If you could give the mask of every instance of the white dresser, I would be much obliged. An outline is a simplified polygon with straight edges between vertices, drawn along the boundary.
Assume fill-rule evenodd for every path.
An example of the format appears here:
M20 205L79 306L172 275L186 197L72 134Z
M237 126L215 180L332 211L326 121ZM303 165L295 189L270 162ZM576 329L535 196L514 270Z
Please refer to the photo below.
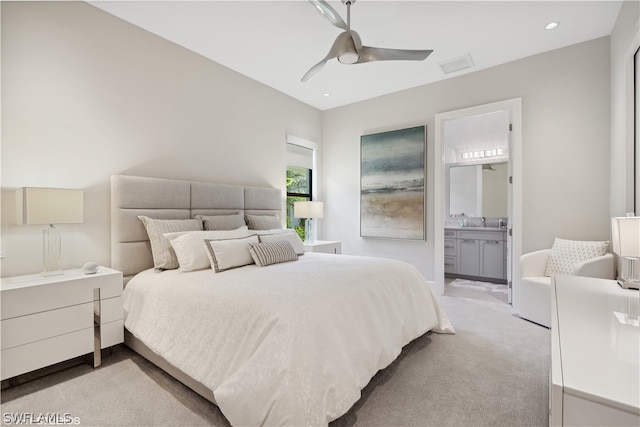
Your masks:
M640 295L638 291L622 289L615 281L573 276L558 276L552 283L552 317L551 322L552 356L550 390L550 426L640 426L640 329L638 322Z
M88 353L94 353L94 366L100 366L100 349L123 343L123 304L122 300L123 282L121 272L100 266L96 274L86 275L80 270L66 270L63 275L43 277L39 274L2 278L0 298L1 312L1 376L2 380Z

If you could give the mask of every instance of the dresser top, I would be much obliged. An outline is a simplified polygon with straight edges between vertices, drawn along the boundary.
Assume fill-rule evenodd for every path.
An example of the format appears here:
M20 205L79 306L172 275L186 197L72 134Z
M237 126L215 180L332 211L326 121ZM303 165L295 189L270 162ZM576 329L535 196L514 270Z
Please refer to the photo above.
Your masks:
M64 270L62 275L47 276L43 276L39 274L34 274L19 276L0 278L0 291L6 291L16 289L49 284L65 282L73 280L82 279L88 277L93 277L120 274L123 274L116 270L111 269L107 267L100 266L95 274L86 274L80 269Z
M551 292L555 291L555 303L552 324L552 339L559 343L563 389L567 393L636 413L640 413L640 329L638 322L640 295L638 291L621 288L616 281L573 276L557 276Z

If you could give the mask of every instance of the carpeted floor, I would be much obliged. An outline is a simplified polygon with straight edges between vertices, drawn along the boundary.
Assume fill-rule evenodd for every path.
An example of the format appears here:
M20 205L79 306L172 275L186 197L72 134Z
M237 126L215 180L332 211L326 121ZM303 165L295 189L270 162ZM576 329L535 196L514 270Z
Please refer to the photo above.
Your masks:
M467 283L448 283L441 303L456 329L456 335L426 334L407 345L397 360L375 376L362 393L362 397L347 414L333 422L333 426L538 426L548 425L549 330L518 318L509 305L496 298L497 292ZM99 369L93 369L87 364L69 362L66 369L3 390L1 395L3 424L9 424L7 414L69 414L85 426L227 426L228 422L217 408L124 346L117 346Z

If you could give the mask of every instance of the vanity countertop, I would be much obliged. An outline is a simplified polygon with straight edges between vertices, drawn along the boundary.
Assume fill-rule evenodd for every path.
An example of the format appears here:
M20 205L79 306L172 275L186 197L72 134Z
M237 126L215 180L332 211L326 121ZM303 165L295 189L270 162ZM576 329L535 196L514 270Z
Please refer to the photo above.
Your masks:
M499 231L506 232L507 230L506 228L492 227L487 227L465 226L467 227L461 226L445 226L444 228L447 230L455 230L476 231Z

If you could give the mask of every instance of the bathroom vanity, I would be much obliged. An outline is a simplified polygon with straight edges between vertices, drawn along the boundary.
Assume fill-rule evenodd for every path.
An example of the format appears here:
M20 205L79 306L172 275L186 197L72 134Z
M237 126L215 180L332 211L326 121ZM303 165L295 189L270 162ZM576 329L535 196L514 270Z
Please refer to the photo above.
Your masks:
M461 277L475 279L490 279L495 282L506 283L507 275L507 260L506 229L491 227L445 227L444 235L445 247L445 276L450 277Z

